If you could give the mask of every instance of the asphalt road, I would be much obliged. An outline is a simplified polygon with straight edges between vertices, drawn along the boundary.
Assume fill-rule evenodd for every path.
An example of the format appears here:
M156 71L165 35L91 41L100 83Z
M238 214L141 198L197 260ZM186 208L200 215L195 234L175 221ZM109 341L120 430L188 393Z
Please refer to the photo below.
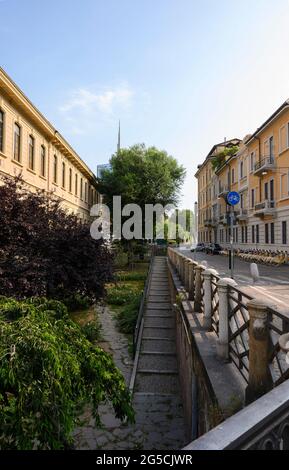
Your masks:
M246 290L251 296L263 296L278 306L281 310L289 312L289 265L274 266L258 264L260 278L255 284L250 275L250 263L242 260L236 257L234 264L234 278L238 285ZM189 250L185 249L180 249L181 252L187 256L199 262L206 261L208 268L212 268L216 269L221 277L230 277L229 261L227 256L217 255L208 255L201 252L193 253Z

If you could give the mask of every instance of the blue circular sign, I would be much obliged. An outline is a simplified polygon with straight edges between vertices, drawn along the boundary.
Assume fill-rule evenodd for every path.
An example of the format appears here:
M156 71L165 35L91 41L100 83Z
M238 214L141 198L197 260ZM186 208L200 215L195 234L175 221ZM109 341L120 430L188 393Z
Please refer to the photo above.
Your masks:
M240 201L240 195L239 193L235 191L230 191L227 196L227 200L228 204L233 206L238 204Z

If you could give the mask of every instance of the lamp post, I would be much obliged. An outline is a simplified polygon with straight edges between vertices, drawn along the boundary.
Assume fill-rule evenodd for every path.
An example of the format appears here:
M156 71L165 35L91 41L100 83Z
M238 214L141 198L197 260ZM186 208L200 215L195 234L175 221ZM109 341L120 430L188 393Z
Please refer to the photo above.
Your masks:
M196 262L196 251L198 240L198 203L199 202L195 201L194 206L194 232L195 232L194 236L195 240L194 239L195 244L194 255L194 259Z

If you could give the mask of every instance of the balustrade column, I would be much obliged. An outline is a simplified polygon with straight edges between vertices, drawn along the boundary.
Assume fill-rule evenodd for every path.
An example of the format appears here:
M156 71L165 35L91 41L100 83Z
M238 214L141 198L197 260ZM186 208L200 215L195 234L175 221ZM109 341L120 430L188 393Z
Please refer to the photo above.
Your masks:
M184 265L184 286L186 291L188 292L189 290L189 267L191 260L189 258L185 258Z
M194 300L195 292L195 268L197 265L197 263L196 262L191 260L189 264L189 283L188 296L189 300Z
M202 281L201 274L202 276L202 271L205 270L205 267L201 265L197 265L195 268L195 286L194 305L194 311L197 312L201 312L202 290Z
M220 358L224 360L229 360L229 310L230 312L228 295L229 291L229 286L235 287L237 284L233 279L229 278L223 278L218 281L217 285L218 289L219 303L219 335L217 343L217 353Z
M203 272L204 282L204 309L203 324L203 328L208 329L206 330L211 330L212 326L212 276L217 274L217 272L213 269L207 269Z
M252 299L247 305L250 317L249 328L249 382L246 391L246 403L250 403L272 389L272 379L270 375L269 366L270 336L269 325L270 315L268 310L269 304L262 299Z
M180 272L180 276L182 284L184 287L185 273L185 257L182 255L180 255L180 268L181 266Z

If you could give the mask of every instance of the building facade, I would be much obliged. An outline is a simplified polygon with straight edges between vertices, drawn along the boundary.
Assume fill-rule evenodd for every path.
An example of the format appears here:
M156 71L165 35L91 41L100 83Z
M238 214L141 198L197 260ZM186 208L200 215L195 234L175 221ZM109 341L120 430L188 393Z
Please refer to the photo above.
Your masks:
M218 232L222 226L224 217L226 217L226 205L224 200L220 197L224 192L228 186L228 179L227 172L223 172L218 174L214 167L214 161L215 157L228 148L236 146L240 143L240 139L233 139L229 141L216 144L211 150L202 164L198 166L196 176L198 180L198 240L205 243L217 241L218 239Z
M36 189L41 189L48 192L52 191L61 199L63 208L84 220L88 220L90 207L100 199L96 189L96 177L86 164L59 133L36 108L4 71L0 67L0 174L14 176L21 173L24 180L30 187L32 191Z
M196 175L198 182L199 222L198 228L199 236L199 241L207 242L214 241L225 247L229 245L231 232L230 231L229 207L226 203L226 197L229 191L238 191L240 195L240 203L234 207L234 216L233 239L236 246L242 249L272 249L287 250L289 246L289 101L285 101L252 135L247 136L238 143L238 149L234 154L227 157L217 168L213 168L215 156L220 154L224 145L230 146L232 141L226 142L213 147L203 164L199 166ZM215 196L204 205L204 191ZM205 173L212 174L204 187ZM203 212L213 215L204 219Z

